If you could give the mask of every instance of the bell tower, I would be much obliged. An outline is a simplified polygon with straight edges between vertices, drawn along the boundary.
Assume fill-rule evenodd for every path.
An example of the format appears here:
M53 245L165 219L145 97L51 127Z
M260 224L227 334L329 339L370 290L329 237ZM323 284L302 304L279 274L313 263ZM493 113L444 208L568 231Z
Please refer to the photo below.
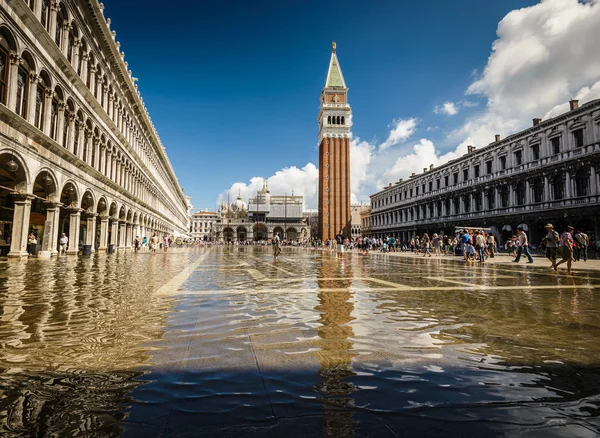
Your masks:
M336 42L332 46L332 53L325 85L320 97L319 128L319 199L318 204L319 214L318 231L319 237L323 240L333 239L340 229L347 238L351 236L350 177L350 144L352 120L351 108L348 103L347 98L348 89L345 83L336 53Z

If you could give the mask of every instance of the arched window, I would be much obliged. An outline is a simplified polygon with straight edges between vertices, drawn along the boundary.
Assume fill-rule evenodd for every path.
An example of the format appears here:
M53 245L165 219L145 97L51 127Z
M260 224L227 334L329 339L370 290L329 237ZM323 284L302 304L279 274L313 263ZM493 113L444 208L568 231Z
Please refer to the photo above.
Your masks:
M28 104L30 89L30 73L33 69L32 66L28 60L28 55L24 55L23 59L18 68L17 79L17 91L15 112L26 120L27 118Z
M56 26L55 41L58 47L60 48L61 46L63 35L63 30L65 22L65 19L62 13L62 10L59 10L57 14L56 22Z
M6 106L7 101L10 61L9 55L10 53L10 48L6 39L1 37L0 42L0 102Z
M41 14L41 23L44 28L48 31L49 31L50 20L49 1L50 0L40 0L42 1Z
M331 116L328 116L328 122L326 123L331 124Z
M76 35L76 31L75 27L72 27L69 32L68 37L67 58L69 62L70 63L71 63L73 54L73 50L76 50L75 45Z
M526 190L524 182L520 182L516 185L515 190L516 204L520 206L525 204L525 200Z
M56 93L55 93L52 100L51 105L50 133L51 138L57 140L56 135L57 137L58 117L58 106L59 102Z
M464 196L464 211L465 213L469 213L470 212L471 202L471 196L467 194L467 195Z
M340 116L337 116L337 123L335 123L339 125L341 121Z
M576 196L586 196L589 194L590 174L588 170L584 168L579 168L575 175L576 181Z
M534 180L533 187L533 194L534 202L536 203L543 202L544 183L542 179L543 178L537 178Z
M563 179L562 175L558 174L553 178L552 184L553 194L553 199L556 200L560 200L564 198L564 186Z
M509 203L509 188L506 186L504 186L501 190L501 207L503 208L507 208Z
M27 2L30 9L33 11L35 10L35 0L28 0Z
M38 129L43 130L44 115L46 108L45 99L45 95L48 83L45 79L44 75L39 75L41 76L36 89L36 98L35 117L34 121L35 125Z
M345 125L345 116L342 116L341 119L341 124L344 125Z
M76 156L77 155L79 150L79 139L82 120L80 115L76 121L74 127L74 143L73 141L74 147L73 152Z
M487 195L487 201L488 209L494 209L495 207L495 193L494 189L489 189L487 192L486 197Z
M63 134L62 143L63 147L68 148L68 139L70 127L70 117L73 111L72 104L71 105L67 104L64 111L63 118Z

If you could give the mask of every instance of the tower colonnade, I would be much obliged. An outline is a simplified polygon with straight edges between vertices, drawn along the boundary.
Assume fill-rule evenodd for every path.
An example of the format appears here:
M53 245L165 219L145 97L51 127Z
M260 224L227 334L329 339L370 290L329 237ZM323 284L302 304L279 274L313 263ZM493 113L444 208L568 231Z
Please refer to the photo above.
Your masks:
M91 245L93 249L106 249L110 244L127 249L135 236L152 232L168 233L185 232L189 226L186 201L163 146L149 117L114 32L110 30L110 20L104 18L101 4L94 0L75 1L71 0L1 0L0 5L0 208L0 254L21 257L27 256L27 236L34 232L45 253L56 254L57 242L63 232L70 238L69 252L76 253L80 245Z

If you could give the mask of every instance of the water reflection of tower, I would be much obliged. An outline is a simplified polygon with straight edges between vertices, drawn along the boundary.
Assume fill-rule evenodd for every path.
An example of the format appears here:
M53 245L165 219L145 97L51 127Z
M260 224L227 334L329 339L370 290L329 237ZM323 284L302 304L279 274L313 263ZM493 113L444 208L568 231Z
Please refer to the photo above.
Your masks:
M319 373L321 380L317 386L317 390L322 394L323 406L323 436L354 436L355 425L350 408L355 404L351 396L356 389L347 379L355 375L351 370L352 360L355 355L351 338L354 334L352 328L348 323L354 319L351 315L354 309L353 294L349 289L351 284L352 270L348 260L322 258L319 268L319 278L329 278L329 280L318 280L318 294L319 304L316 309L321 315L319 321L321 325L317 330L319 338L318 343L320 350L319 356L321 364Z

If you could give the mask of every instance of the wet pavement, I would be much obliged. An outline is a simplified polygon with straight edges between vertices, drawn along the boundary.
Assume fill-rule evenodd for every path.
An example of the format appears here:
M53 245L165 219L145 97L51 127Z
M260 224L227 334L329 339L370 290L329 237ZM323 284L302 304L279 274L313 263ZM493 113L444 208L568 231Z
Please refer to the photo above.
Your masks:
M224 248L175 250L166 254L130 253L79 258L64 257L57 261L0 262L0 436L124 436L131 437L178 436L463 436L592 437L600 435L600 271L580 271L573 277L553 274L545 267L516 268L509 265L465 266L443 260L350 254L341 257L325 252L286 248L277 262L266 248L234 247Z

